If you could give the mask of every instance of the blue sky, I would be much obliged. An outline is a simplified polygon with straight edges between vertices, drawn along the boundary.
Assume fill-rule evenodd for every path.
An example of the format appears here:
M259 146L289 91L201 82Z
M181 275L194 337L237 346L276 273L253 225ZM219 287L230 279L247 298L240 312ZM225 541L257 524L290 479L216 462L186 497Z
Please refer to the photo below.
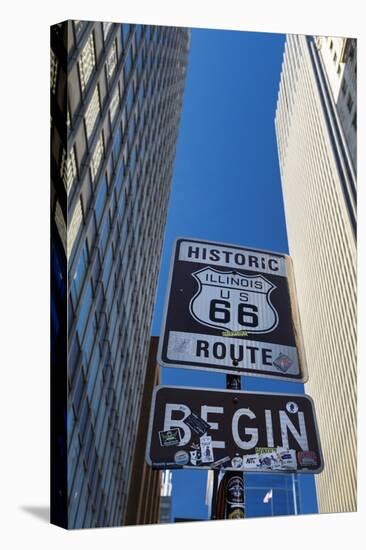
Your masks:
M159 335L170 261L174 240L178 237L192 237L288 253L288 249L275 135L274 121L285 37L279 34L193 29L190 55L175 167L153 324L152 335ZM198 471L178 471L173 473L173 517L207 518L207 510L204 501L206 487L206 473ZM162 368L162 384L225 388L225 374L169 368ZM241 386L248 390L304 393L302 384L281 382L246 376ZM304 513L317 512L313 476L300 475L301 508ZM267 490L264 486L263 497Z

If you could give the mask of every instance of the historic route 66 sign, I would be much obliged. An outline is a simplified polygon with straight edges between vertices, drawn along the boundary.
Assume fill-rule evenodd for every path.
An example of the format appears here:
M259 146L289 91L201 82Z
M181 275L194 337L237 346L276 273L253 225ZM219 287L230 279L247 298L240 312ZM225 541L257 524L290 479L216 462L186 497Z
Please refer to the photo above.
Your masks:
M272 377L304 382L306 378L305 361L290 258L286 255L219 243L188 239L178 239L175 244L158 354L159 361L164 366L206 369L229 373Z

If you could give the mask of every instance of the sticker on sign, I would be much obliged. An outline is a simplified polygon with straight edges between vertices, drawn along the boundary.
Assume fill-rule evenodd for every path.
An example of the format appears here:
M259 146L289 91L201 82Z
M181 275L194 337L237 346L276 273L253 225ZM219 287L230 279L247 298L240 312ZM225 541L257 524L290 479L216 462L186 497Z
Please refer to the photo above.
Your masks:
M181 238L176 241L171 266L159 345L158 359L163 366L216 371L228 373L261 376L304 382L307 377L291 260L288 255L220 243Z

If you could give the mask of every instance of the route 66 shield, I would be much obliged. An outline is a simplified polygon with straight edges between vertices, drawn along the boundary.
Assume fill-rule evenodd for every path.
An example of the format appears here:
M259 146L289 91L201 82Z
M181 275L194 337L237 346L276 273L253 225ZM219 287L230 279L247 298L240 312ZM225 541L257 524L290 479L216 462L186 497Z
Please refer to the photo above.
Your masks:
M295 381L306 381L306 364L291 258L284 254L189 238L181 238L176 241L170 271L166 303L163 316L161 337L159 343L158 359L162 366L168 366L256 376L268 376Z
M278 314L271 301L271 294L277 287L262 275L252 275L244 274L234 271L221 271L208 266L191 274L198 283L199 287L197 292L193 297L190 303L190 312L193 318L200 323L207 326L230 331L244 331L249 334L261 334L270 332L278 326Z

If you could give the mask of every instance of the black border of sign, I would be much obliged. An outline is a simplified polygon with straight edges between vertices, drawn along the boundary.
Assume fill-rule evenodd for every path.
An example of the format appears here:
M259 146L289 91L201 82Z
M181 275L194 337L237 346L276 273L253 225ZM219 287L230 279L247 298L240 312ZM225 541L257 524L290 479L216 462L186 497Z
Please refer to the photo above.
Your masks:
M181 237L177 237L174 242L169 271L168 282L166 290L157 356L157 362L163 367L205 371L244 376L252 376L283 381L288 381L300 383L306 383L308 380L308 374L299 313L293 269L291 257L284 253L275 252L264 249L258 249L214 241ZM296 377L291 377L281 373L276 374L268 373L258 373L254 370L243 371L243 370L238 371L230 368L210 367L200 363L184 364L179 362L169 363L165 362L163 358L163 347L167 329L166 325L167 315L171 290L172 278L178 246L183 241L201 244L208 244L234 248L239 250L250 251L268 254L284 258L286 266L286 272L290 296L291 309L291 313L294 324L294 329L296 345L300 369L300 376Z
M241 471L247 474L280 474L284 475L295 474L320 474L324 468L324 462L314 402L311 396L304 394L293 394L273 392L261 392L241 391L228 389L208 388L185 386L158 385L154 387L151 403L145 454L145 459L148 465L152 468L153 464L150 456L151 442L156 400L156 396L159 390L167 388L172 389L184 389L196 391L209 391L221 393L228 393L246 395L267 395L294 398L292 399L305 398L310 402L314 419L315 433L319 451L320 465L317 470L304 469L300 470L290 470L286 471L274 470L253 471L240 468L227 467L222 469L226 471ZM190 469L209 470L219 470L222 468L210 468L210 466L196 466L182 465L178 468ZM171 469L171 466L167 467L167 469Z

